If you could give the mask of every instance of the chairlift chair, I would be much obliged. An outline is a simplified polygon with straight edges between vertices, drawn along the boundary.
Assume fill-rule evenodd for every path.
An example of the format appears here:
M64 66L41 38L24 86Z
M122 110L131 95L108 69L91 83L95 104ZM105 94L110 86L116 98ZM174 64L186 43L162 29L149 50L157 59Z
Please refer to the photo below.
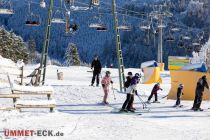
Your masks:
M118 28L119 30L124 31L131 31L131 26L127 25L119 25Z
M166 39L167 42L174 42L175 40L175 39L171 32L171 28L169 31L169 34L167 38Z
M180 31L180 29L176 27L174 27L170 29L172 30L170 31L176 32Z
M11 15L9 14L14 14L14 9L13 11L11 0L1 0L0 3L0 14Z
M53 14L51 23L62 24L66 23L65 20L64 15L62 10L63 10L62 6L63 0L60 0L60 8L56 10Z
M86 6L87 7L79 6L75 6L74 2L75 4L75 0L64 0L64 6L67 11L85 11L90 9L90 7Z
M27 18L25 22L25 25L28 26L40 26L41 23L39 15L34 15L36 14L31 13Z
M35 14L32 12L31 11L31 1L29 1L28 4L28 15L25 21L25 25L28 26L39 26L41 23L40 16Z
M51 22L54 23L60 24L64 24L65 22L64 16L61 10L56 10L54 14Z
M65 27L65 36L68 36L68 34L72 34L76 32L79 28L79 26L75 23L70 24L69 22L70 18L69 20L70 14L69 12L66 12L66 20L65 24L66 22Z
M105 23L104 25L101 21L100 15L98 16L94 16L93 19L94 21L88 25L90 27L88 28L93 28L97 30L98 31L106 31L107 29L105 25Z
M99 23L90 23L89 26L91 28L102 28L103 26L103 24Z
M182 35L179 40L177 45L178 45L179 48L184 48L185 45Z
M159 23L158 28L166 28L166 25L164 24L160 24Z
M191 30L188 28L188 29L184 35L183 34L183 39L187 41L191 40L192 38L191 34Z
M146 22L148 21L144 21L140 24L139 28L144 31L146 30L150 30L151 26L150 28L150 23Z
M190 35L189 36L187 32L183 37L184 40L191 40L191 36Z
M166 38L166 41L170 42L174 42L175 40L173 35L172 34L168 34L170 35Z
M104 25L101 27L96 28L97 31L107 31L108 30L106 26Z
M118 26L118 29L122 31L131 31L131 26L125 18L125 15L123 15L123 17L122 24ZM127 15L127 12L126 13Z
M192 42L192 46L196 47L194 46L200 46L201 45L199 41L196 39Z

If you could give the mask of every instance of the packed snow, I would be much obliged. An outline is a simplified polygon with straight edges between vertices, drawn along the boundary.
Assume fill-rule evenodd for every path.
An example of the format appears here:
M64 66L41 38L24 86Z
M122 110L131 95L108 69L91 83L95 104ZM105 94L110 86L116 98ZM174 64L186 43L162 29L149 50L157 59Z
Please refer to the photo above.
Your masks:
M54 100L37 100L39 101L33 100L19 100L15 103L18 105L55 105L56 103L56 101Z
M54 93L52 97L55 101L57 106L55 112L51 113L50 114L49 109L22 109L21 113L16 110L10 111L0 111L0 139L25 140L52 140L103 140L150 140L154 139L159 140L209 140L210 138L209 131L210 133L210 112L208 109L210 105L208 101L203 101L202 106L201 107L205 110L202 112L194 112L189 110L192 106L192 101L184 101L180 102L185 106L182 108L177 108L171 107L175 104L175 100L160 99L169 93L170 87L170 75L168 71L162 72L161 75L163 82L160 86L164 89L159 94L159 103L148 105L150 112L142 109L142 105L136 96L134 105L137 109L137 110L142 112L142 115L128 114L124 114L114 113L119 109L120 109L127 95L119 91L118 70L103 68L102 71L102 76L104 76L106 70L110 70L112 78L114 82L114 90L110 90L109 99L110 106L105 106L101 104L103 95L102 87L95 87L89 86L92 76L90 68L77 66L73 67L69 67L47 66L46 84L54 87ZM4 130L50 130L63 132L65 136L55 137L39 137L35 136L31 137L4 137ZM138 84L138 93L142 95L142 99L146 101L154 84L148 85ZM27 95L18 100L32 100L36 101L47 98L44 96L39 97L35 96L27 96ZM13 107L12 99L0 99L0 105L2 106ZM64 80L57 80L57 70L63 72ZM27 66L26 64L25 69L28 73L32 72L36 65ZM2 82L0 89L9 89L9 83ZM132 71L133 73L140 72L140 69L125 69L125 73ZM7 76L1 75L3 79ZM114 93L116 97L114 101Z

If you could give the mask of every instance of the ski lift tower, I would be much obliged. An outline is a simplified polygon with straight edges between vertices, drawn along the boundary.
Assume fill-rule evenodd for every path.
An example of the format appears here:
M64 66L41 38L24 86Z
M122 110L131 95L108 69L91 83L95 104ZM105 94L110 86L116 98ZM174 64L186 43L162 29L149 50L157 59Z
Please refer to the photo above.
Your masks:
M125 81L124 72L124 68L123 59L121 45L120 39L120 35L118 25L117 13L116 8L116 1L114 0L112 0L112 9L114 20L114 27L116 39L116 47L118 62L119 79L120 85L120 90L122 93L122 90L124 86L123 86Z
M172 17L173 15L173 14L166 10L165 11L163 10L166 5L157 5L155 6L159 8L156 11L155 9L148 15L151 17L155 19L158 19L158 24L159 22L158 27L158 52L157 59L158 63L163 63L163 53L162 49L163 45L163 28L164 28L167 26L163 23L164 17Z
M50 39L50 32L51 24L52 14L53 0L48 0L50 1L49 5L48 14L47 24L45 33L45 37L43 46L42 50L41 59L39 71L39 76L41 76L37 79L38 81L38 83L42 83L43 86L45 82L46 66L47 62L48 50ZM45 4L43 4L44 0L41 0L40 5L41 7L41 4L44 9L45 5L44 7ZM42 77L42 81L41 79Z

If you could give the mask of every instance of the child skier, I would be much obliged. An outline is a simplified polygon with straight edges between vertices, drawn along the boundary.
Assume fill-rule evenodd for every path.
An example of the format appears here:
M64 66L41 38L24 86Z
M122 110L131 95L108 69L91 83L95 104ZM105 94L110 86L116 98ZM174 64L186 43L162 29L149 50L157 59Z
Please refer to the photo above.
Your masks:
M127 95L126 99L123 105L121 110L119 111L122 112L126 112L130 111L131 112L136 112L134 111L136 110L132 109L132 105L134 100L134 94L138 94L137 93L136 87L139 82L140 78L140 76L137 72L133 78L131 74L133 73L128 73L129 77L128 75L127 80L125 83L126 91ZM129 86L127 85L126 84L129 84Z
M156 84L155 84L152 90L151 94L148 99L147 103L150 103L150 101L153 96L154 94L155 96L155 101L154 102L158 103L158 99L157 92L158 90L162 90L162 88L160 88L160 84L158 83Z
M110 73L111 75L110 71L106 71L106 74L103 78L101 82L104 92L103 103L105 104L109 104L107 101L109 91L109 87L110 83L113 84L113 81L111 80Z
M182 105L180 105L181 96L183 95L183 84L179 84L179 86L177 90L177 98L175 107L182 107Z

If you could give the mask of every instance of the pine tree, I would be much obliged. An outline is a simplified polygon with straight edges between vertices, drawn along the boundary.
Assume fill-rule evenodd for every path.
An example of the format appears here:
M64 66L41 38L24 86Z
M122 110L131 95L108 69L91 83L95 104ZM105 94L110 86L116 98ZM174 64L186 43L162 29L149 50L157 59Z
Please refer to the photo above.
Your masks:
M0 55L6 58L8 58L14 61L16 61L20 59L23 59L26 64L28 60L28 51L24 42L22 38L18 36L16 36L13 32L9 32L5 30L5 29L1 27L0 30Z
M65 60L64 64L65 66L78 65L76 66L80 65L80 60L77 48L75 44L71 43L70 42L66 50L64 58Z

